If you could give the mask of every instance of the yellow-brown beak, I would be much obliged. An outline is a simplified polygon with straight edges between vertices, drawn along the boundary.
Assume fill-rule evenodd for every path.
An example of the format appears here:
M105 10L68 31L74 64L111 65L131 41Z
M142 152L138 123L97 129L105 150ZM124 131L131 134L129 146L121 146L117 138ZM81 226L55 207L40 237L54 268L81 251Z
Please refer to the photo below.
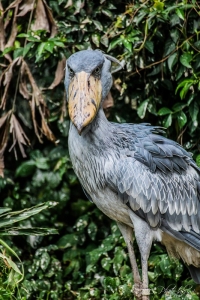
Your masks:
M76 127L80 135L85 126L92 122L96 115L101 101L101 96L102 90L101 81L93 76L83 71L78 73L77 73L71 81L69 87L69 102L68 106L70 119Z

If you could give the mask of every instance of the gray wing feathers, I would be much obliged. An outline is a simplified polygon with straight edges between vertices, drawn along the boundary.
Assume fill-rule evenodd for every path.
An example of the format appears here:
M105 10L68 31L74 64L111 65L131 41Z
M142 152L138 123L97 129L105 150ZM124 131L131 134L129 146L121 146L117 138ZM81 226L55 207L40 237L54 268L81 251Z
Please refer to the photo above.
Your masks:
M183 172L180 174L168 172L167 174L157 171L155 174L144 165L134 158L128 157L124 159L120 159L114 164L114 168L108 169L106 175L107 182L111 183L111 184L119 194L123 201L126 199L126 203L128 203L133 211L142 210L148 223L153 227L158 227L163 217L172 229L179 231L183 228L187 231L193 230L199 233L200 223L199 196L199 187L197 179L199 177L196 171L190 166L187 167L187 172ZM166 166L171 167L170 163Z

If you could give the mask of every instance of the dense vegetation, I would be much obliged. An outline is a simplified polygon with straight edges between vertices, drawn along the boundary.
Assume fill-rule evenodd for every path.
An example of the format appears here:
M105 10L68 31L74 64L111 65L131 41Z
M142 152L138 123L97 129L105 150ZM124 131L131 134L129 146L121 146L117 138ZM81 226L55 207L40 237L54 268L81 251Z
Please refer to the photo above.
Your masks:
M1 237L7 246L2 242L0 266L0 299L42 299L104 299L115 300L132 299L131 289L133 282L125 244L115 224L106 217L87 200L71 167L67 146L67 140L69 124L63 83L65 60L76 51L89 48L98 48L126 63L124 70L114 74L114 83L112 91L115 106L110 96L105 106L106 112L110 119L117 122L146 122L165 127L167 136L176 140L194 155L195 159L200 166L199 139L200 39L200 7L197 1L158 1L126 1L52 0L46 1L2 0L0 4L0 126L0 173L5 176L0 181L2 222L0 218ZM149 274L151 293L151 299L199 299L198 293L199 289L190 278L188 270L181 262L171 261L162 246L154 244L149 261ZM30 218L22 221L17 231L4 226L7 208L20 211L29 208ZM31 207L48 201L48 203L39 214L32 214ZM56 233L51 228L58 229L59 235L41 236L40 228L49 228L49 233ZM16 257L16 253L22 261L25 271L24 280L20 282L22 265ZM20 236L29 233L28 228L33 235ZM53 208L43 210L47 205ZM15 261L13 265L9 255Z

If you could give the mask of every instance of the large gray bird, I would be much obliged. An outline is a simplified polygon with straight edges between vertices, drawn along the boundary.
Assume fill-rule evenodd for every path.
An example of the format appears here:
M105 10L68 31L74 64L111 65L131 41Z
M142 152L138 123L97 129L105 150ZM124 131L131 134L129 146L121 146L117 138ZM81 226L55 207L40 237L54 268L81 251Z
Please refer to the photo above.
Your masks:
M97 50L84 50L71 55L67 61L65 84L67 95L69 111L71 122L69 134L69 151L74 170L88 198L94 202L99 209L109 217L116 221L127 245L134 278L134 293L137 299L148 300L150 292L148 288L148 258L153 240L158 241L165 245L168 254L176 258L181 258L187 265L194 280L200 284L200 171L190 155L179 144L160 135L162 131L159 127L155 127L144 124L118 124L109 122L105 117L102 107L102 102L106 97L112 85L111 66L111 60L116 60ZM133 247L133 229L140 250L142 270L142 280L139 273Z

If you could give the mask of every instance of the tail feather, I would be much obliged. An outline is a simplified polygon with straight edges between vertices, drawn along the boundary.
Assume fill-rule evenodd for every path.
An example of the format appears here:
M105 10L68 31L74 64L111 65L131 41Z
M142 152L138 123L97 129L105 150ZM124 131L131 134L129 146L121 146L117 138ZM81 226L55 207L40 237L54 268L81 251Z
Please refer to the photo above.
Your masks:
M195 283L200 284L200 268L198 268L192 265L188 265L190 266L187 266L189 270L190 274L192 278L195 282Z

